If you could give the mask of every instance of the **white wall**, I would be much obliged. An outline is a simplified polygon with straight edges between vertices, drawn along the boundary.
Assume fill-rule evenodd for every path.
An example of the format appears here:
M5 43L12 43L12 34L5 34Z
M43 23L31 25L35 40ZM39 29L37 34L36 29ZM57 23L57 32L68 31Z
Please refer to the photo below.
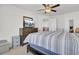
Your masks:
M43 19L48 19L47 23L50 28L50 30L56 30L56 28L60 29L61 31L63 29L67 32L69 32L69 20L73 19L74 21L74 29L77 27L79 27L79 18L78 14L79 16L79 11L74 11L76 12L62 14L60 15L51 16L39 15L35 15L36 17L36 23L37 21L36 26L39 27L41 29L43 25L44 21L43 23Z
M50 30L56 30L56 28L60 29L61 30L63 29L67 32L69 32L69 20L73 19L74 21L74 29L77 27L79 27L79 18L78 14L79 16L79 11L75 11L77 12L67 13L59 15L51 16L39 15L35 15L36 17L36 23L37 21L36 26L39 27L41 29L43 25L44 21L43 23L43 19L48 19L47 23L50 28Z
M11 5L0 5L0 37L3 37L1 38L8 40L11 44L12 40L12 36L17 35L19 35L19 28L22 28L23 26L23 16L26 16L33 17L33 13L32 13L28 11L28 12L24 10L18 8Z
M49 30L52 31L56 30L56 18L52 18L51 16L41 15L35 14L36 18L35 16L35 20L36 24L35 22L36 26L37 28L38 26L39 30L42 30L42 27L46 26L46 24L48 28L49 26ZM47 21L44 21L45 20Z
M78 14L79 16L79 11L75 11L77 12L67 13L60 15L54 16L52 17L57 19L58 26L56 26L60 29L64 28L65 31L69 32L69 20L73 19L74 21L74 29L77 27L79 27L79 18Z

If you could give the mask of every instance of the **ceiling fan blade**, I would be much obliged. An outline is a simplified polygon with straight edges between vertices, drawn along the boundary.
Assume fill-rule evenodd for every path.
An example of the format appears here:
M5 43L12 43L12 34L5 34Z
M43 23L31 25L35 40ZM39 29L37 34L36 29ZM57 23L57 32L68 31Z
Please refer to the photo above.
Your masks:
M56 12L56 10L52 10L50 11Z
M60 4L58 4L53 6L50 8L54 8L60 6Z
M45 8L46 8L46 4L42 4Z

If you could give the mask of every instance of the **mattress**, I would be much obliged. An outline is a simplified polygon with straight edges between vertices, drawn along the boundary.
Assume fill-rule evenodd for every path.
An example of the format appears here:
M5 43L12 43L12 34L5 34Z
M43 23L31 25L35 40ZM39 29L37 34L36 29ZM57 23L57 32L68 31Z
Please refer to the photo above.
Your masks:
M30 43L38 46L46 49L60 55L79 55L79 37L78 37L73 33L68 33L61 31L54 31L52 32L44 32L32 33L27 36L24 42L24 43L29 42Z

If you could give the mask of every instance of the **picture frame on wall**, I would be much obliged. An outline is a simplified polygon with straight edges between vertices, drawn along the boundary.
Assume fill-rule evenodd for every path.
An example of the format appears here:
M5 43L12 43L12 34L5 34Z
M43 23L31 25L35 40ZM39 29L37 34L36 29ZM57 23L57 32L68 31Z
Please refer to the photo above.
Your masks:
M35 25L33 19L33 18L25 16L23 16L23 27L34 27Z

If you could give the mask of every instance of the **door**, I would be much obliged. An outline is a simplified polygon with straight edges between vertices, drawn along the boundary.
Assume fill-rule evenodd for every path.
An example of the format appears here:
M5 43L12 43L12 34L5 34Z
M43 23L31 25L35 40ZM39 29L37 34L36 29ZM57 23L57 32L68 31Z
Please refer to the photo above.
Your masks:
M74 32L73 26L74 28L73 23L74 21L73 20L69 20L69 32L72 33Z

